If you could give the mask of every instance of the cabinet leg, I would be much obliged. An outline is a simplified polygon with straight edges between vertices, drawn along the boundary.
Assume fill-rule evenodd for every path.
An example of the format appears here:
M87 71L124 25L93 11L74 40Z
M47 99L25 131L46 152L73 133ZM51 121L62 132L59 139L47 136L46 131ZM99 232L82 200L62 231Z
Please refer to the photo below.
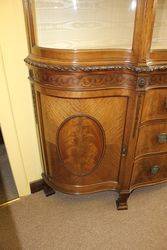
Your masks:
M43 189L46 196L47 197L51 195L55 194L55 191L49 186L45 183L44 184Z
M116 202L117 208L119 210L127 210L128 208L128 206L127 201L130 195L130 193L121 193L120 192L119 197Z

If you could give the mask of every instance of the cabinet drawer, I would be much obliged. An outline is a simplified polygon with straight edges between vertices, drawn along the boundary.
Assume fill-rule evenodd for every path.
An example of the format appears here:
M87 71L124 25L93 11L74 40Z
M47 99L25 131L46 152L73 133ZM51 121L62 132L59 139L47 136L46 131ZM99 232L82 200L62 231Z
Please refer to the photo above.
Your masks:
M143 107L142 119L142 122L149 120L156 119L167 119L167 89L165 88L163 89L150 90L146 93Z
M140 184L154 183L162 181L166 179L167 179L167 154L166 154L158 156L156 155L155 155L148 158L144 158L136 161L134 167L131 184L133 185Z
M167 152L167 122L159 123L156 123L158 122L143 126L140 128L138 141L137 145L136 156L140 156L141 155L150 153Z

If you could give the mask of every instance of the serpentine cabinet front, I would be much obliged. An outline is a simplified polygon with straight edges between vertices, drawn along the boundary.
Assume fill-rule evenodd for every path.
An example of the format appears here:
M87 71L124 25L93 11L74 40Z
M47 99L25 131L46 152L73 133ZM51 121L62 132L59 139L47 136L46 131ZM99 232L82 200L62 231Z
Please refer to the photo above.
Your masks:
M132 120L135 104L134 93L135 85L135 75L124 72L100 72L85 74L84 72L76 73L60 73L48 70L49 69L41 70L31 65L30 74L31 80L34 85L36 98L37 110L42 141L45 166L45 172L43 175L44 180L53 187L67 193L87 193L105 190L120 190L122 184L121 177L131 171L125 168L125 161L128 155L128 144L130 136L130 132L133 124ZM77 84L77 88L74 84Z
M96 0L92 1L84 0L54 0L50 1L42 0L23 0L28 34L29 54L25 61L29 68L29 77L32 84L35 111L37 122L39 128L44 166L43 175L45 193L48 195L53 193L57 190L71 194L84 194L107 190L116 190L119 194L117 205L118 209L127 209L127 200L131 192L138 187L167 182L167 122L167 28L166 20L167 12L167 0Z

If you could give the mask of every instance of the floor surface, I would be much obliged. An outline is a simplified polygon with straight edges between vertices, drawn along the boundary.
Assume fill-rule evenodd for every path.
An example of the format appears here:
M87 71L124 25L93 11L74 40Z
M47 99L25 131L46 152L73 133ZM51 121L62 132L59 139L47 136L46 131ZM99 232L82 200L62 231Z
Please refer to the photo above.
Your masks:
M110 191L91 195L79 196L73 196L67 195L57 192L56 194L46 198L42 191L23 198L7 207L0 208L0 249L7 250L25 249L28 250L89 250L167 250L167 186L165 184L138 190L133 192L129 199L129 209L125 211L117 211L115 205L116 193Z

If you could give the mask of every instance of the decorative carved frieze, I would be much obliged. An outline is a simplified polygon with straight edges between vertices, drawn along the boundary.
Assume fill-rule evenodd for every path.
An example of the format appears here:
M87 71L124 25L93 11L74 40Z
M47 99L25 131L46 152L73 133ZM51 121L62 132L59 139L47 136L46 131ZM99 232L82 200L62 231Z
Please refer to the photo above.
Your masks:
M31 65L29 72L29 76L31 80L39 83L45 85L51 85L57 88L68 88L77 90L78 89L103 88L117 87L130 88L136 88L143 90L149 86L158 85L167 85L167 73L153 72L155 70L167 70L167 65L162 66L148 66L146 72L146 67L140 67L124 66L88 66L90 67L82 66L74 66L68 67L53 65L46 64L33 61L28 58L26 62ZM147 74L148 72L152 72L151 74ZM123 72L120 73L121 68ZM141 72L143 68L144 72ZM134 72L130 72L131 69ZM86 72L80 72L84 70Z
M167 85L167 74L154 74L150 76L150 85L156 85L154 84L163 85Z
M120 74L116 73L112 74L62 74L55 73L51 71L44 70L38 69L32 69L31 72L30 79L33 81L38 82L44 84L52 85L56 87L63 88L73 88L78 89L76 88L83 89L93 88L114 87L129 87L133 88L135 87L136 77L131 74Z

